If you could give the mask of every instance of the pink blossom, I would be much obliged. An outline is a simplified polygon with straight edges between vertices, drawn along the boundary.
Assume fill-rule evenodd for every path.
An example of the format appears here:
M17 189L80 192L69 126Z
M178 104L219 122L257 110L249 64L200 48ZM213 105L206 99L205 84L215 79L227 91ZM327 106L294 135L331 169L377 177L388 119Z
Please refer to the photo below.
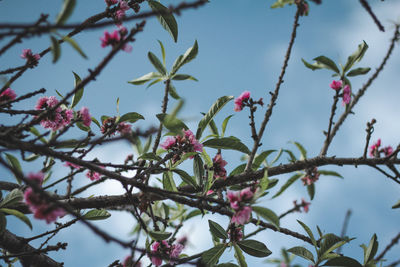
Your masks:
M234 100L234 105L235 103L234 110L235 111L237 112L242 110L245 104L243 103L246 102L250 97L250 92L248 91L244 91L239 97Z
M214 192L214 191L210 189L210 190L207 191L206 194L208 196L213 194Z
M171 263L173 264L176 262L172 259L178 259L184 247L182 244L178 243L177 244L173 244L171 248L170 259L171 257Z
M40 124L45 128L51 129L55 131L69 124L73 117L73 111L69 109L62 109L61 107L57 107L54 111L49 114L45 118L41 120ZM46 110L54 107L60 102L53 96L48 97L41 97L38 101L35 107L36 110Z
M386 157L391 156L389 155L393 154L393 148L390 146L388 146L384 148L383 151Z
M115 17L117 21L121 21L125 16L126 15L125 13L128 9L129 11L129 6L127 2L123 0L120 0L119 3L119 8L115 13Z
M252 199L252 198L254 194L254 193L250 187L248 187L240 191L240 196L241 200L247 201Z
M105 0L105 3L108 5L106 6L110 6L118 3L118 0Z
M44 173L40 172L36 173L29 173L27 177L30 180L34 181L38 184L41 185L44 179Z
M336 81L334 79L330 85L331 88L337 91L338 89L339 91L342 87L343 83L341 80Z
M369 148L369 155L372 157L378 157L379 155L379 148L381 145L381 139L378 139L375 144L371 145Z
M343 105L348 104L350 103L351 97L351 92L350 87L349 85L345 85L343 89Z
M7 88L5 91L0 94L0 105L3 102L5 102L13 100L16 98L16 94L15 91L10 88Z
M303 185L307 185L308 186L316 182L319 178L320 174L318 173L318 169L315 167L311 169L308 169L305 176L301 178Z
M197 139L195 137L192 131L188 129L183 131L185 135L188 139L192 145L194 149L194 151L201 152L203 151L203 145L199 143Z
M152 248L151 252L154 253L159 253L166 252L163 250L165 250L169 251L170 247L168 243L164 240L162 240L160 244L160 242L155 242L152 244ZM153 264L156 266L160 266L162 263L162 259L156 256L152 256L151 259L152 264Z
M141 261L137 262L133 259L131 255L129 255L125 257L124 261L122 266L125 267L141 267ZM136 265L133 265L134 264Z
M176 138L171 136L169 137L167 137L165 141L160 145L163 149L167 150L171 148L171 147L175 145L176 141Z
M240 206L241 197L240 196L240 192L236 191L228 191L227 193L227 197L230 203L231 208L235 210L239 210Z
M104 32L104 36L100 38L101 42L102 40L101 47L104 47L103 48L109 45L113 46L117 45L120 41L120 35L118 30L114 30L111 34L107 31Z
M131 125L124 122L120 122L122 123L119 123L117 127L117 131L121 134L127 134L131 133Z
M248 222L249 222L251 216L252 208L248 206L245 206L240 210L235 213L232 217L231 221L232 223L236 223L239 225L243 225Z
M57 220L58 217L62 217L65 215L65 211L61 208L53 208L47 205L41 205L41 206L37 208L34 212L34 217L37 219L45 219L48 224Z
M90 170L86 173L86 178L87 176L90 180L95 181L99 180L101 176L101 174L97 172Z
M309 209L309 207L311 203L307 202L302 198L301 200L302 200L301 204L300 205L302 206L305 213L308 213Z
M64 165L64 166L69 167L73 169L79 169L82 167L78 165L67 161Z
M286 263L282 262L280 263L280 267L288 267Z
M91 121L92 121L91 116L87 107L82 107L80 111L78 112L79 116L82 120L83 121L83 125L88 126L86 127L90 127Z
M225 180L227 172L225 168L224 168L227 164L227 162L226 161L222 159L222 157L220 153L218 153L213 159L213 166L214 174L214 178L224 178Z
M37 65L40 58L41 58L39 54L33 54L31 50L32 49L23 49L23 51L21 55L21 59L22 58L27 60L27 64L31 66L35 66Z

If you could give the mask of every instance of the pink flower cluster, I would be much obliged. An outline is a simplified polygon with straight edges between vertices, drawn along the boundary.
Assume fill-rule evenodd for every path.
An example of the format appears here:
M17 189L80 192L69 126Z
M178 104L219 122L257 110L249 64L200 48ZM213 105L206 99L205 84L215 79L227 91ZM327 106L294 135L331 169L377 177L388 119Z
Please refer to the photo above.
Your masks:
M31 50L32 49L23 49L23 51L21 55L21 59L22 58L27 60L27 65L31 66L32 67L37 66L40 59L41 58L39 54L33 54Z
M319 178L320 174L319 175L318 170L315 166L314 168L308 169L307 168L306 174L305 176L301 178L303 185L307 185L308 186L316 182Z
M225 179L227 174L227 172L225 168L224 168L227 164L227 162L226 161L222 159L222 157L220 153L219 153L213 158L213 162L214 178L216 179L221 178Z
M253 188L252 190L251 186L240 191L228 191L227 193L227 197L230 203L231 209L235 210L235 214L232 216L231 223L235 223L239 225L243 225L248 222L249 222L251 216L252 208L249 206L245 206L244 204L252 200L254 193Z
M24 193L24 197L25 201L29 208L33 212L35 219L44 219L48 223L54 222L57 218L65 215L65 211L61 208L55 207L53 205L48 203L42 198L40 194L35 193L31 187L28 187ZM45 175L41 172L38 173L30 173L27 178L41 187Z
M297 200L295 200L293 202L295 207L294 208L300 211L300 208L303 208L303 210L306 214L309 210L309 207L311 203L310 202L306 202L302 197L300 204L297 204Z
M57 107L54 111L47 115L47 117L41 120L40 124L45 128L51 129L55 131L69 124L74 116L72 109L62 109L61 107ZM41 97L38 101L35 107L36 110L46 110L54 107L60 102L53 96L48 97Z
M97 172L90 170L88 170L87 174L86 172L86 177L93 181L96 181L100 179L101 178L101 174ZM82 168L82 167L78 165L67 161L64 165L64 166L69 167L72 169L76 169L78 170ZM99 167L104 168L103 166L99 166Z
M383 153L386 158L392 154L393 154L393 149L391 146L387 146L383 148L380 149L381 143L381 139L378 139L374 144L369 147L369 153L370 157L380 158L382 153Z
M113 47L117 45L123 40L125 35L126 35L127 31L125 27L120 27L120 29L119 30L115 30L111 33L110 33L107 31L105 31L103 37L100 38L101 42L102 40L101 47L103 47L103 48L110 45L111 46ZM121 48L126 52L131 52L133 47L127 44L126 44Z
M7 88L5 91L0 94L0 104L13 100L16 98L16 94L11 88Z
M155 242L152 244L152 248L151 252L155 254L160 254L170 258L170 264L175 264L174 259L177 259L181 253L184 247L181 243L174 244L171 246L164 240L160 241L162 242ZM151 256L151 260L152 264L156 266L160 266L162 263L162 258L155 256Z
M122 266L125 267L141 267L141 263L140 261L136 263L136 261L131 257L133 256L129 255L125 257L124 261Z
M183 153L183 154L189 152L202 152L203 150L203 145L198 142L193 133L190 129L186 130L183 129L183 136L179 135L172 137L167 137L165 141L161 144L160 145L163 149L167 150L171 150L175 152L180 151L184 152ZM175 154L173 157L172 161L175 162L179 160L181 156L180 154Z
M101 128L101 132L104 134L108 133L106 134L109 136L115 135L116 132L118 132L123 135L131 133L131 125L124 122L121 122L116 125L116 118L114 117L110 117L104 120ZM113 130L110 132L108 131Z
M234 111L238 112L242 110L245 105L248 101L250 97L250 92L248 91L244 91L241 95L234 100L234 105L235 103L234 110Z
M342 104L345 105L350 103L351 99L351 89L349 85L344 85L344 88L343 86L343 82L340 80L337 81L333 80L330 85L330 86L333 90L337 91L343 88L343 91L342 98Z
M81 118L83 125L84 125L89 128L92 121L91 116L89 112L88 108L84 107L82 107L80 111L78 111L77 115L80 120Z

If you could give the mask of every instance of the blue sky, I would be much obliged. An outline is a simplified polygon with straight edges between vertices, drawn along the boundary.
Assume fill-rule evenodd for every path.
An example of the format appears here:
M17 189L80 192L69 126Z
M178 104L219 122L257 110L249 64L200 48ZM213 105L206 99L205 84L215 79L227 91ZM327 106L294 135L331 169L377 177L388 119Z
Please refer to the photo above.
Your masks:
M120 114L132 111L141 113L147 120L136 123L143 128L158 123L154 115L160 113L163 85L159 84L147 89L125 83L154 70L147 58L147 51L160 55L157 39L164 43L167 54L167 65L171 66L176 57L184 52L197 40L199 44L199 53L196 59L183 67L181 72L190 74L197 78L199 82L187 81L174 83L178 92L186 101L181 116L193 130L201 118L200 111L206 111L217 98L223 95L237 95L248 89L255 99L262 97L269 103L268 92L274 89L289 39L295 11L293 6L273 10L269 8L273 1L211 0L209 4L196 10L185 11L177 19L179 30L178 42L174 43L155 19L148 20L143 33L138 34L131 53L120 52L95 81L85 88L85 94L79 106L88 106L95 117L116 114L116 98L120 98ZM311 61L314 57L325 55L342 64L364 39L370 47L359 66L376 68L385 52L393 31L390 20L398 20L400 15L400 1L370 1L374 10L386 28L386 33L380 32L358 1L338 0L326 1L320 6L311 3L310 16L301 18L296 41L274 113L264 136L262 150L285 148L296 149L287 141L297 141L304 145L310 158L318 154L323 142L322 130L326 130L333 93L329 86L332 79L329 72L324 70L314 72L304 67L301 58ZM368 242L373 233L377 233L381 250L398 233L399 211L390 208L400 198L397 185L371 168L335 167L328 166L323 168L340 172L345 179L322 177L316 184L317 193L308 213L291 215L281 221L282 226L302 232L295 219L300 219L314 229L317 224L324 231L339 234L346 209L353 210L347 235L358 238L342 249L346 255L362 260L362 250L358 245ZM363 151L365 139L365 124L373 118L377 119L372 142L381 137L384 145L397 145L400 128L398 121L400 114L398 100L400 96L398 76L400 69L399 50L395 51L384 71L355 109L355 115L348 118L329 150L328 155L359 157ZM90 59L85 60L69 47L64 44L60 61L53 66L49 55L42 59L38 68L27 71L26 75L13 84L12 88L19 94L45 87L50 95L55 95L54 89L64 93L73 88L73 71L85 78L89 69L95 67L110 49L100 47L101 28L76 37L76 39ZM82 225L78 224L59 235L59 239L69 243L67 251L49 255L69 266L107 266L116 259L123 259L127 252L112 244L105 244ZM50 14L53 21L63 1L38 0L34 2L19 0L10 1L4 0L0 2L0 22L32 22L43 12ZM187 221L182 233L192 234L189 238L191 245L185 252L194 253L211 247L211 237L203 233L208 230L207 220L210 216L200 220ZM45 35L17 45L0 58L0 69L24 64L19 56L23 48L30 48L35 52L41 51L51 43ZM275 201L267 199L262 204L280 214L293 206L292 201L303 197L308 199L306 189L299 183ZM278 258L280 247L309 246L297 240L268 231L257 235ZM125 238L133 226L131 217L114 211L111 218L97 224L104 229L112 229L113 234ZM96 150L91 156L106 161L115 160L120 163L133 150L127 144L121 143ZM227 128L228 134L237 136L251 148L251 144L246 112L235 114ZM105 4L100 0L79 1L70 22L75 22L104 10ZM116 183L110 182L91 190L87 195L117 194L122 191ZM18 221L10 220L11 229L21 236L34 235ZM234 152L223 154L229 163L227 167L229 172L239 163L240 153ZM232 102L215 118L218 126L227 115L234 114ZM387 255L388 263L398 259L399 247L394 247ZM352 79L353 89L359 89L369 75ZM45 223L34 221L34 232L48 229ZM248 265L255 266L263 261L248 256ZM37 99L31 99L18 107L31 108ZM53 176L66 174L67 170L60 165ZM25 164L26 172L35 171L37 165ZM279 176L278 189L290 176ZM12 123L15 118L2 118L1 123ZM263 115L264 108L257 112L258 124ZM232 261L233 253L227 253L223 259ZM218 217L219 222L225 226L228 219ZM179 1L161 1L170 5ZM88 181L82 176L81 185ZM135 23L128 23L126 27L133 27ZM339 113L344 109L339 105ZM6 43L0 40L1 47Z

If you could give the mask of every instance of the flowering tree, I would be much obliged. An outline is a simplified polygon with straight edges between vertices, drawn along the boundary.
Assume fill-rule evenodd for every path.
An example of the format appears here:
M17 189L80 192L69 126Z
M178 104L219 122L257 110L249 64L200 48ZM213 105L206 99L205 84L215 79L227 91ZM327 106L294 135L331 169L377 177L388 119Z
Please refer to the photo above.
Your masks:
M174 41L178 42L178 23L175 16L190 10L214 4L204 0L167 4L151 0L107 0L103 3L105 10L76 24L67 22L76 7L76 0L65 0L54 23L44 14L34 23L0 23L0 56L4 56L21 42L23 46L32 37L50 37L50 46L40 52L27 47L20 52L24 64L0 71L5 78L0 90L1 135L0 234L1 259L9 266L63 266L53 251L68 250L68 244L61 240L54 244L58 236L79 221L93 234L106 243L114 243L130 253L123 259L116 258L107 266L180 265L213 266L245 266L256 257L280 267L298 266L306 261L307 266L382 266L387 252L400 240L400 233L384 248L378 246L377 236L372 232L363 248L363 258L342 252L342 247L353 241L351 233L346 234L347 217L341 234L325 232L324 228L298 221L302 231L298 232L283 226L282 222L287 215L300 212L307 213L316 193L316 183L323 176L344 177L336 171L326 170L322 166L368 166L378 171L395 185L400 184L400 174L398 170L400 145L396 147L371 141L376 119L367 122L365 144L356 157L337 157L328 153L333 140L357 104L378 77L391 57L398 41L400 24L393 23L393 35L379 65L373 70L361 62L369 47L364 40L340 65L327 56L316 56L313 60L303 59L304 67L314 71L323 69L331 72L333 79L326 81L326 93L333 96L322 147L319 154L309 158L305 146L294 140L288 149L266 145L264 136L279 98L301 20L307 18L310 6L305 0L277 0L270 7L287 9L295 13L288 44L274 90L268 94L243 91L239 96L215 95L215 100L193 125L181 115L183 101L174 83L181 81L198 81L194 76L182 73L182 67L196 59L199 49L197 41L174 61L171 69L167 69L165 46L160 40L161 58L151 51L146 54L154 70L148 73L135 73L135 78L127 82L133 86L164 84L161 112L155 115L158 123L144 127L139 124L145 119L140 110L133 109L123 114L119 113L119 97L117 101L117 113L96 117L91 115L93 107L79 106L83 96L90 95L84 88L92 84L109 65L118 53L132 53L148 18L156 17ZM106 28L95 44L104 48L103 58L83 76L73 72L74 87L70 90L53 92L43 88L26 92L14 85L34 68L40 70L42 60L49 56L56 65L67 42L81 57L88 57L74 37L99 28ZM184 253L192 236L180 234L182 227L195 219L201 224L207 224L211 242L209 248L190 255ZM115 236L112 229L101 228L95 220L107 220L116 209L130 215L133 235L122 238ZM99 146L121 144L129 143L136 151L124 156L125 160L108 162L92 155ZM273 255L266 240L259 239L258 233L273 231L293 239L298 245L282 250L282 255ZM119 195L100 194L88 195L89 191L111 180L117 182L125 192ZM16 231L9 222L24 223L36 232L36 222L44 220L49 228L32 236ZM285 197L288 188L296 184L304 186L308 194L299 201ZM268 206L271 198L294 204L290 210L273 210ZM360 0L360 8L364 8L381 31L385 30L367 1ZM239 139L235 130L240 125L249 126L250 138L247 142ZM232 114L221 118L224 110L248 114L248 121L238 121ZM361 76L366 81L359 90L351 85L355 76ZM65 176L51 175L59 168L69 173ZM240 154L242 162L227 160ZM314 6L324 6L323 1L312 0ZM393 201L393 209L400 208L400 203ZM389 266L399 265L399 258L394 260ZM81 179L88 182L82 186Z

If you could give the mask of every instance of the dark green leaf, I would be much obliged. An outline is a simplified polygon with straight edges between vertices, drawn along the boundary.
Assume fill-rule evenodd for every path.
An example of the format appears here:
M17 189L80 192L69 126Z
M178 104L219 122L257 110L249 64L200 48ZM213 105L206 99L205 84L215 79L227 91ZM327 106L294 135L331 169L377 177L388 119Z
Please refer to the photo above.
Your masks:
M64 36L63 39L65 41L69 44L70 44L72 48L76 50L83 58L87 59L88 57L86 55L75 40L67 36Z
M337 73L339 73L340 72L337 66L334 62L334 61L327 57L323 56L319 56L319 57L313 59L318 63L324 68L329 69Z
M90 131L90 127L85 126L83 123L78 121L75 125L80 129L83 131L87 132Z
M11 166L13 170L14 174L14 175L16 179L19 184L21 183L19 176L22 175L23 175L21 166L17 158L12 155L8 153L4 153L6 156L8 162Z
M174 75L183 65L188 63L196 57L198 53L198 45L197 40L196 40L193 46L188 49L187 50L184 55L180 55L175 61L172 68L171 75Z
M83 214L83 218L87 220L102 220L106 219L112 215L106 210L102 209L93 209L89 211L84 215Z
M153 52L148 52L148 57L153 66L155 67L157 71L163 75L165 75L167 74L167 70L166 69L160 61L157 56L152 53Z
M400 208L400 199L397 203L392 206L392 209L395 209Z
M310 228L305 224L302 221L298 220L297 221L303 228L307 233L311 240L314 246L316 247L316 241Z
M157 114L156 116L163 125L170 131L175 134L179 134L182 133L182 129L187 130L188 128L185 123L180 120L174 116L167 114Z
M211 220L208 220L209 225L209 229L212 234L216 237L222 239L227 239L229 238L227 233L226 232L223 228L222 226L221 226L217 223Z
M6 213L12 215L16 217L26 224L27 224L30 229L32 229L32 225L29 219L21 212L17 210L4 208L1 208L0 211L4 213Z
M67 20L72 14L76 4L76 0L64 0L64 2L62 8L60 12L57 16L56 20L56 24L64 24Z
M344 256L340 256L329 260L323 265L321 266L328 266L345 267L362 267L362 265L356 260L352 258Z
M357 50L351 55L349 56L345 65L343 68L343 72L345 73L357 62L361 60L365 53L368 48L368 46L364 40L363 43L359 45Z
M1 234L5 231L7 223L7 220L4 214L2 213L0 213L0 234Z
M137 158L140 159L147 160L160 161L162 158L161 157L157 155L152 152L148 152L148 153L143 154L139 157Z
M233 170L232 171L229 175L230 176L231 176L243 173L247 164L245 163L243 164L242 164L238 166Z
M280 149L278 152L278 153L275 157L269 164L270 166L274 164L274 163L278 161L282 154L283 150L284 149Z
M72 98L71 108L75 107L78 104L82 97L84 92L84 88L83 87L76 91L76 92ZM81 83L81 79L77 73L73 72L75 80L75 84L74 85L76 89L77 85Z
M31 126L33 127L30 127L30 132L36 136L38 137L42 135L40 133L35 127ZM47 141L42 137L39 139L42 143L47 144Z
M210 108L208 112L204 116L200 122L199 121L198 128L196 134L196 139L200 139L202 134L206 127L219 111L230 101L235 97L232 96L223 96L218 99Z
M171 97L177 100L181 99L181 98L177 92L176 88L171 84L169 86L169 90L168 92Z
M178 174L186 184L193 186L195 188L199 187L198 186L195 179L186 172L183 170L177 169L173 169L172 171Z
M164 240L169 238L172 234L171 232L152 231L149 231L149 234L152 239L158 241Z
M333 234L329 233L325 235L324 235L322 240L320 248L321 248L320 251L321 254L325 254L330 252L334 250L335 249L335 245L338 244L343 241L343 239Z
M226 248L226 245L224 244L219 244L214 247L202 253L202 261L208 266L214 266L218 261L224 252Z
M184 80L188 80L199 81L196 78L190 75L184 74L175 74L172 78L172 80L180 80L178 81Z
M313 199L315 195L315 184L312 184L307 186L307 191L309 195L311 200L313 200Z
M52 57L53 55L52 63L56 63L58 60L61 54L60 44L59 44L57 39L53 36L50 36L51 42L51 47Z
M165 49L163 43L159 40L157 40L159 43L162 55L162 60L164 68L166 65L166 56Z
M245 240L243 240L237 243L240 248L246 253L252 256L259 257L265 257L269 256L272 252L262 243L258 241L249 239Z
M283 152L285 152L289 155L290 159L289 160L290 162L294 162L298 160L297 159L295 155L294 155L292 151L284 149Z
M305 248L298 246L291 248L287 250L287 251L305 259L309 260L314 263L315 263L313 255L310 251Z
M150 72L150 73L144 75L136 79L127 82L136 85L140 85L145 83L151 80L156 78L160 78L162 74L154 72Z
M219 132L214 120L211 120L209 124L210 129L212 134L216 136L219 136Z
M235 245L234 243L235 257L240 267L247 267L247 263L246 262L243 254L241 250L236 243Z
M203 186L204 174L204 166L203 161L199 155L195 155L194 157L193 164L193 171L198 184L202 186Z
M322 66L324 65L322 65L317 62L316 62L312 64L307 62L303 59L302 60L303 64L308 68L314 71L314 70L319 69L325 68Z
M222 124L222 131L221 136L222 138L225 134L225 131L228 123L230 119L233 115L228 115L230 116L227 116L224 120Z
M203 213L199 210L197 209L192 211L186 216L186 220L190 219L191 218L195 217L202 214Z
M368 68L356 68L347 73L346 75L349 77L361 75L367 74L370 70L372 68L366 67Z
M260 154L255 157L253 164L253 170L257 170L260 166L270 154L276 151L277 150L266 150L268 151L264 151Z
M129 121L127 122L133 123L137 121L138 120L143 119L144 121L144 117L140 114L135 112L130 112L121 116L119 120L118 119L119 124L121 122Z
M175 182L173 178L173 176L171 172L164 172L163 175L163 187L165 190L172 191L176 192L177 190Z
M32 154L30 155L24 159L25 161L30 162L36 160L38 158L39 158L40 155L34 154Z
M236 150L244 153L249 154L251 153L247 146L242 143L241 141L236 138L228 137L224 137L222 138L218 138L210 139L204 142L203 144L204 146L219 149L225 149Z
M274 198L280 195L290 186L297 180L304 175L300 173L296 173L298 174L295 174L290 178L289 179L280 189L273 197Z
M364 259L364 264L366 264L372 260L373 260L378 248L378 243L376 234L374 234L371 239L368 247L365 252Z
M240 267L238 265L231 263L223 263L216 265L216 267Z
M280 222L279 221L279 217L271 210L267 208L259 206L252 206L253 211L264 219L268 221L272 224L278 229L279 229Z
M157 1L149 0L148 3L149 5L153 11L158 13L157 18L164 29L171 35L175 42L177 42L178 34L178 26L176 21L174 17L171 13L168 8L167 8Z
M334 171L322 170L318 170L318 173L322 175L331 176L335 176L341 178L343 178L343 176L342 176L338 173Z
M22 201L23 197L23 196L22 192L18 189L13 189L3 200L0 204L0 208L6 208L14 205Z
M100 128L101 128L101 126L97 119L93 117L91 117L92 121Z
M292 142L299 150L301 154L301 155L300 159L302 160L307 158L307 151L305 149L300 143L296 142Z

